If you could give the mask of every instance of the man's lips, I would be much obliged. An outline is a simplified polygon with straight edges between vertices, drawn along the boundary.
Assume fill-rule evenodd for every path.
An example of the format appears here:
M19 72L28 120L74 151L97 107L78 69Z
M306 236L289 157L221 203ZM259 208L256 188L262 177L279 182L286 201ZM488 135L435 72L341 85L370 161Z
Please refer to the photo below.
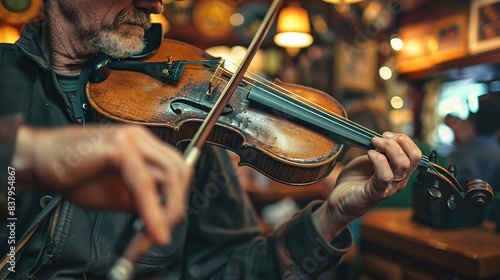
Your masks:
M141 29L139 30L143 31L147 28L141 25L130 23L122 23L119 28L122 29Z
M139 7L147 9L153 13L158 13L156 14L162 13L164 7L162 3L164 1L154 0L136 0L135 3L136 6Z

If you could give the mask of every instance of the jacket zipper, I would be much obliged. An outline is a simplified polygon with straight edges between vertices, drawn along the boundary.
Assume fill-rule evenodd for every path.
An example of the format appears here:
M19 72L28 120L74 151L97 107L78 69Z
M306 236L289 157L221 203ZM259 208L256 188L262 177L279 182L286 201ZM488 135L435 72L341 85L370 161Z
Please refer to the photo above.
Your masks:
M49 264L52 260L53 255L53 251L55 248L55 243L54 236L58 230L61 221L60 214L63 202L65 201L58 202L58 204L54 212L50 226L49 237L49 243L47 247L42 250L46 251L41 255L41 259L35 267L31 269L30 274L34 277L38 272L44 265Z

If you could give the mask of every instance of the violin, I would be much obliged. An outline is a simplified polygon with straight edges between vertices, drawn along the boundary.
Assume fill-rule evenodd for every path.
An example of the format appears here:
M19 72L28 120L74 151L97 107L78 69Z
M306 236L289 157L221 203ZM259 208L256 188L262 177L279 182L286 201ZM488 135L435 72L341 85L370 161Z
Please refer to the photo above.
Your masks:
M236 153L240 158L239 165L248 165L275 180L290 185L307 185L323 180L332 170L351 145L366 149L372 149L371 138L380 135L348 119L346 111L338 101L326 93L309 87L287 83L277 80L270 82L253 75L247 75L242 80L226 105L207 139L207 143L223 147ZM104 118L123 123L141 124L149 128L163 140L175 146L191 140L231 76L223 59L213 57L195 46L165 38L159 49L148 57L137 60L113 60L108 57L106 63L99 62L99 70L93 73L87 86L87 97L94 112L94 119L99 120ZM488 183L478 179L468 179L464 189L454 176L454 170L448 170L436 164L436 154L421 159L417 179L428 186L431 197L439 198L444 195L450 198L450 207L471 208L483 207L493 200L493 191Z

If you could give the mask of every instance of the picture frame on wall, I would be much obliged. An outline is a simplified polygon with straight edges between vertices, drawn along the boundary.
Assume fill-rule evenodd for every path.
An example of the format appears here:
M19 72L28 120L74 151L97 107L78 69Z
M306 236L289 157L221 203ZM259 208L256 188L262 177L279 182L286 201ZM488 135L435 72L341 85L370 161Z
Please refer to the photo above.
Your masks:
M337 92L354 91L369 93L373 92L375 89L375 75L377 59L377 43L373 40L368 40L360 44L352 45L342 41L337 42L334 47L335 48L334 57L335 89Z
M467 21L468 17L466 13L459 13L434 22L432 24L431 29L431 34L428 43L428 48L432 61L436 64L455 59L466 56L468 53L468 23Z
M469 30L469 49L471 54L475 54L489 51L500 48L500 0L473 0L471 2Z

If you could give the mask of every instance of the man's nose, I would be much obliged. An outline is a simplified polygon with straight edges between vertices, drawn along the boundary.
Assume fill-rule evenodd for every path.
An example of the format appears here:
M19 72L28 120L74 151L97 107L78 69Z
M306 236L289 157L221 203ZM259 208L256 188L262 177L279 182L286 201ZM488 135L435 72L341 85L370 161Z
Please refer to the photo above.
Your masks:
M162 3L162 0L134 0L134 5L138 8L144 8L148 10L152 13L154 14L158 14L162 13L164 7Z

